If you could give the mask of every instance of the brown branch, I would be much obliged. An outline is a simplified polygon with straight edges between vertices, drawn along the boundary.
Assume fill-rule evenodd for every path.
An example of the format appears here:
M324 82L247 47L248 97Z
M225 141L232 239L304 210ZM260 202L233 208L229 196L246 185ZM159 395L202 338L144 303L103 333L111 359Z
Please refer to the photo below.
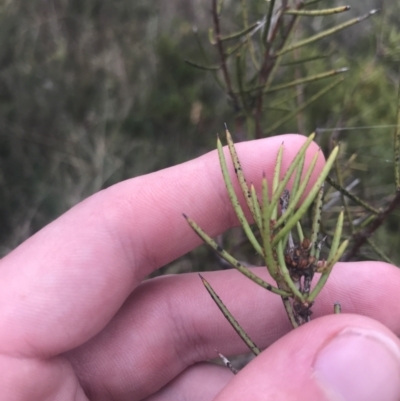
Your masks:
M271 46L275 39L281 23L283 23L283 10L275 24L274 29L271 34L270 42L267 42L265 51L263 64L260 70L259 82L259 86L263 86L266 82L274 67L276 61L276 57L274 55L270 55ZM255 115L256 137L261 139L262 135L261 118L263 102L263 93L261 89L256 101ZM289 37L292 30L297 19L297 16L293 16L288 24L288 28L284 34L282 40L277 49L277 51L281 50L285 46L286 42ZM303 2L301 2L296 6L297 10L303 7Z
M226 57L222 41L221 40L221 36L220 17L217 10L217 0L212 0L212 11L213 19L215 34L215 39L217 48L221 62L221 67L223 75L227 88L227 92L233 103L234 108L235 112L239 112L240 108L238 100L232 88L232 85L227 65L226 61Z
M363 230L354 234L353 238L354 242L351 249L343 256L342 260L347 261L351 260L358 252L361 247L370 237L384 222L390 214L400 203L400 191L397 191L394 197L388 206L372 221L370 225Z

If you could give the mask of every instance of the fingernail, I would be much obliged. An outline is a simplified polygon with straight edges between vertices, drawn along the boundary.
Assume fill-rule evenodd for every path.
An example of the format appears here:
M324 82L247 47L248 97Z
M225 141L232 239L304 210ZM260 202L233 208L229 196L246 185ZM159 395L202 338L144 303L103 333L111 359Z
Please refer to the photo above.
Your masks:
M325 393L328 400L337 401L400 401L400 351L397 345L392 339L381 333L365 329L345 329L331 340L324 348L320 350L314 363L315 379Z

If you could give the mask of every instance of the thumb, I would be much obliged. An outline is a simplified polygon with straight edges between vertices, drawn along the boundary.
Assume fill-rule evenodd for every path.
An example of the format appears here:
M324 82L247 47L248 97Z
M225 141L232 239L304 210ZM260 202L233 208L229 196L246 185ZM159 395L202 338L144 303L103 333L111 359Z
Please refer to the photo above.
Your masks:
M262 400L286 401L290 400L319 401L398 401L400 397L400 343L396 336L380 323L362 316L361 315L332 315L317 319L293 331L273 344L241 371L222 391L216 398L216 401L249 399L253 401Z

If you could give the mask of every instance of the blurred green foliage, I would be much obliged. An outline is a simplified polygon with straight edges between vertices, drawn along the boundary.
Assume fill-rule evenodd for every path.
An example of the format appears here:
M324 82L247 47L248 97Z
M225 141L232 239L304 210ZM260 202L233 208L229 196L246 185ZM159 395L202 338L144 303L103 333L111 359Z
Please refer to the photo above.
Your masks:
M68 1L44 1L34 0L28 3L5 1L0 6L0 238L3 254L7 252L64 211L92 193L126 178L145 173L187 160L212 148L216 129L226 117L227 109L223 94L215 88L211 79L186 65L183 61L184 56L193 53L191 30L188 18L196 14L182 2L174 6L152 1L119 1L107 2L100 0Z
M161 2L154 1L54 0L33 0L29 2L4 0L0 5L0 230L1 255L6 253L64 211L94 192L127 178L152 171L193 158L215 147L215 134L222 131L224 121L233 126L235 114L226 95L216 84L211 74L196 69L184 63L184 59L199 60L199 52L192 30L195 25L205 46L208 27L212 25L209 0ZM293 132L309 133L317 127L325 128L386 125L395 122L397 87L399 78L400 6L393 2L381 14L359 25L305 49L285 59L309 57L323 53L329 57L304 64L282 66L277 75L277 83L335 68L350 67L346 81L291 120L282 125L276 133ZM344 142L343 158L357 152L364 170L352 169L348 181L361 174L361 180L371 180L371 163L365 160L391 160L391 129L360 131L341 131L337 138ZM373 202L379 203L393 182L392 170L376 170L379 163L372 163L374 180L361 188ZM298 104L298 94L288 93L288 101L282 105L274 94L269 97L265 117L271 124ZM318 18L299 24L299 35L317 33L334 22ZM239 23L235 16L239 2L228 1L224 11L227 32L235 30ZM295 88L307 97L323 88L325 80ZM249 21L256 21L265 11L262 2L253 2L249 14ZM169 267L171 271L186 269L196 258L190 256ZM320 143L326 149L329 145L329 131L320 135ZM383 236L398 234L399 224L394 224ZM355 4L369 11L371 4L361 5L359 0L351 0ZM197 252L201 259L209 254L203 249ZM216 60L214 50L209 46L211 60ZM324 6L331 6L331 2L323 1Z

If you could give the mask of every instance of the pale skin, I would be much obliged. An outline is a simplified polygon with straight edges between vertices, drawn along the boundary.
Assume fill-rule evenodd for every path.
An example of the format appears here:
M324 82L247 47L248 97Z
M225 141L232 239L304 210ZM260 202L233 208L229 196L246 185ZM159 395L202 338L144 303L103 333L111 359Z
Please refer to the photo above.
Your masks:
M400 321L400 272L396 267L377 262L341 263L335 266L332 276L316 303L312 322L291 332L280 298L258 287L235 271L208 272L204 275L258 346L266 350L235 377L228 369L203 362L216 357L216 350L228 356L246 352L246 347L222 316L195 273L142 281L148 274L198 246L200 241L187 224L181 213L191 217L212 237L237 224L225 190L216 151L187 163L120 183L85 200L32 237L0 261L0 387L2 400L24 401L183 400L297 400L318 401L331 399L315 377L319 351L336 335L346 329L377 333L395 349L399 349ZM276 152L283 140L285 144L283 168L287 167L305 139L295 134L238 144L237 150L249 182L259 183L263 170L271 180ZM395 383L400 376L400 370L381 361L380 367ZM334 301L341 301L344 314L332 315ZM309 162L318 147L313 144L306 155ZM400 399L392 390L382 401ZM320 156L313 180L325 161ZM257 268L257 273L267 279L266 268Z

